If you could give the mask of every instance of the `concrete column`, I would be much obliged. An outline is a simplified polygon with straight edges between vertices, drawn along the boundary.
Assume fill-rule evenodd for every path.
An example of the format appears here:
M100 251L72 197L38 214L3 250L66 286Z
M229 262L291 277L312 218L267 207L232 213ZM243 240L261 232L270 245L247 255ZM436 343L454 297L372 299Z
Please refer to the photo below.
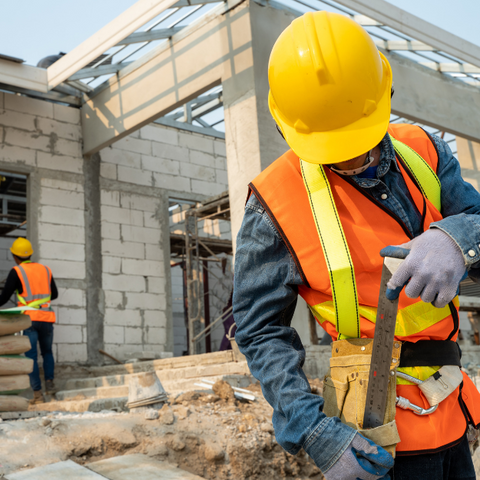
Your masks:
M228 36L231 51L236 52L236 46L249 44L251 48L232 54L231 69L232 75L222 81L225 113L226 144L228 176L232 222L232 237L235 247L235 238L242 222L248 183L289 148L277 131L268 108L268 61L271 49L278 36L291 22L296 17L285 10L278 10L268 6L262 6L251 0L228 13L231 21Z
M100 194L100 155L97 153L91 156L84 156L84 167L85 229L86 277L87 349L87 360L90 365L103 364L104 358L98 351L104 347L104 320L105 308L104 293L102 287L102 260Z

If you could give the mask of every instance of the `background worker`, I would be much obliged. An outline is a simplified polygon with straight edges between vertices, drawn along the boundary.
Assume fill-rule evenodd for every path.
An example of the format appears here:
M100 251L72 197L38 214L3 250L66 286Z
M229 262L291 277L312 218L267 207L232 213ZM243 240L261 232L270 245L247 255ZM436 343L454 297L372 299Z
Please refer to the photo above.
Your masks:
M316 11L295 19L276 41L269 61L269 109L290 149L252 181L242 226L237 237L233 309L237 330L235 337L253 375L260 381L265 398L273 407L273 423L277 442L291 455L303 448L329 480L371 480L376 479L417 480L476 479L466 434L468 426L480 426L480 394L467 376L462 373L456 340L458 333L458 284L467 269L470 273L480 265L480 194L460 177L460 166L445 142L412 125L389 125L393 76L388 62L362 27L344 15ZM412 353L408 366L402 366L406 356L400 356L398 371L408 372L418 380L438 380L440 366L452 366L459 381L431 415L421 416L395 406L395 393L426 410L430 406L416 384L402 379L392 381L386 415L394 416L378 429L395 424L395 430L384 429L374 442L356 432L362 427L369 364L363 360L367 353L362 339L373 339L383 260L379 251L390 245L403 245L411 251L388 285L392 290L410 281L400 295L395 336L403 351ZM335 363L349 374L324 383L324 394L334 391L332 404L313 394L302 368L306 354L297 332L289 325L300 293L319 323L334 340L332 371ZM415 178L399 151L416 160ZM386 447L397 446L396 462L379 443ZM425 178L432 180L427 190L439 195L431 198L423 188ZM338 269L330 266L340 258L346 259ZM330 245L330 238L340 232L340 241Z
M37 342L40 344L40 351L43 358L43 364L45 380L45 389L47 394L54 392L54 359L52 351L53 335L53 325L55 321L55 314L50 307L50 301L58 298L58 291L53 277L50 268L40 263L34 263L30 259L34 251L30 242L24 238L17 238L13 243L10 250L17 265L11 269L7 277L6 282L0 297L0 306L8 302L12 295L16 293L18 306L30 306L39 309L34 311L25 311L32 319L32 326L23 332L29 337L32 347L25 355L33 360L34 367L30 377L30 383L34 393L34 397L31 403L40 403L44 402L38 364Z

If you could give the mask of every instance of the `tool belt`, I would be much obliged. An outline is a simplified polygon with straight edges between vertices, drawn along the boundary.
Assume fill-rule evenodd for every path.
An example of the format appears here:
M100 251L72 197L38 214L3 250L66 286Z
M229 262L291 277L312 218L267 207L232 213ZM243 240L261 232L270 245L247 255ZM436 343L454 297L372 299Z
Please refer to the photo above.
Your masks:
M433 413L440 402L456 389L462 380L462 374L459 368L461 355L457 343L449 341L420 341L416 343L394 341L387 396L387 404L382 427L363 429L363 423L373 343L373 339L357 339L340 340L332 343L332 356L330 360L330 369L324 380L323 395L325 403L323 411L328 416L337 416L343 422L388 451L394 456L396 444L400 442L395 420L396 407L408 409L419 415ZM430 404L431 409L424 409L412 404L406 398L396 396L396 383L397 375L418 385ZM446 365L424 382L415 378L397 371L397 367Z

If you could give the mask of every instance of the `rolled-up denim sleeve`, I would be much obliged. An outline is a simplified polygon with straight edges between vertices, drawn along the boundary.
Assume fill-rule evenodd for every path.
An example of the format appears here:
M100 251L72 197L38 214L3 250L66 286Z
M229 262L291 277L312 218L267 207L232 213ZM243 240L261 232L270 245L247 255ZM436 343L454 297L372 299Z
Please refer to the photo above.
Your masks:
M324 399L311 393L310 386L302 369L305 359L305 351L296 330L290 326L297 299L297 291L301 278L291 255L270 218L253 194L245 208L245 216L237 238L235 265L233 311L237 329L235 337L241 351L246 356L251 373L259 380L264 396L273 408L273 424L277 441L288 453L295 454L303 447L322 471L328 470L342 454L355 435L355 431L342 423L335 417L326 417L322 411Z
M437 174L441 183L441 199L443 220L430 224L430 228L439 228L451 237L461 249L467 268L480 266L480 256L480 193L469 183L463 180L459 163L452 153L447 143L432 134L438 153L439 160Z

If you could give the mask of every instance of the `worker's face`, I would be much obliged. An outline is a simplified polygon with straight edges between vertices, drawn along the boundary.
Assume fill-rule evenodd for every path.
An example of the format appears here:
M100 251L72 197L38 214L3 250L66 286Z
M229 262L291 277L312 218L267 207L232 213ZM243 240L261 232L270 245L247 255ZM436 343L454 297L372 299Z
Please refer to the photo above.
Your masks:
M340 170L353 170L357 168L361 167L365 164L366 158L368 152L365 153L350 160L343 162L334 164L334 167Z

